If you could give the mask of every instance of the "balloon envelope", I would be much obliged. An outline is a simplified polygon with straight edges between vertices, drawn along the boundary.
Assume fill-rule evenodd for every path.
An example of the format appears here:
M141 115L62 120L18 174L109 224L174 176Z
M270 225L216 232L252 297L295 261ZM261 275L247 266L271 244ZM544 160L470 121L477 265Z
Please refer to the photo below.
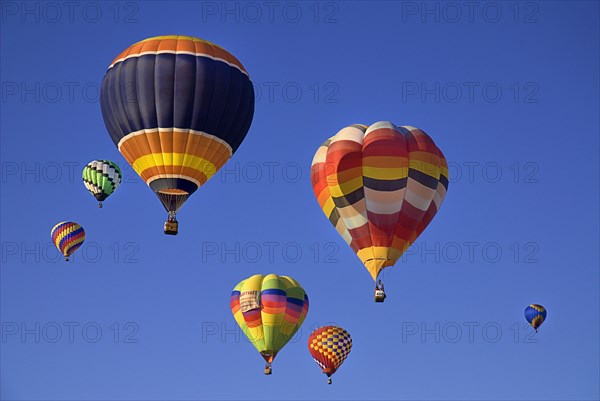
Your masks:
M62 253L67 261L69 256L74 253L83 243L85 239L85 231L80 225L74 222L64 221L54 225L51 231L51 237L53 242L59 251Z
M242 281L235 286L231 295L230 304L231 310L237 323L267 363L271 363L281 349L296 333L304 321L308 312L309 303L307 295L303 288L291 277L270 274L265 276L261 275L255 275Z
M374 280L385 267L393 266L401 256L430 223L442 204L448 188L448 171L445 157L429 136L418 128L407 126L397 126L385 120L369 126L361 125L348 126L323 143L316 153L312 162L311 175L313 190L319 204L331 223L364 264Z
M308 342L308 349L315 361L321 368L323 372L329 377L336 372L347 357L352 347L352 339L349 333L341 327L333 326L324 326L313 331L309 337Z
M122 178L122 172L117 164L108 160L93 160L86 165L82 172L82 178L86 188L99 202L103 201L115 191L121 182Z
M536 304L532 304L527 306L524 312L525 317L528 322L534 329L537 333L538 328L542 325L545 320L547 315L547 311L542 305Z

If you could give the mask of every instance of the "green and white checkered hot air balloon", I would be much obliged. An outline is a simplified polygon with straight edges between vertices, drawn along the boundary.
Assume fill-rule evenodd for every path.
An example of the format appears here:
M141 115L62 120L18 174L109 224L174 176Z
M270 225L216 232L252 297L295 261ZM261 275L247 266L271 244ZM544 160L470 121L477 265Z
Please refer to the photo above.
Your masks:
M102 208L102 202L110 195L114 192L119 185L122 179L122 174L118 165L112 161L106 160L93 160L84 167L82 174L83 181L85 186L88 190L99 202L99 207Z

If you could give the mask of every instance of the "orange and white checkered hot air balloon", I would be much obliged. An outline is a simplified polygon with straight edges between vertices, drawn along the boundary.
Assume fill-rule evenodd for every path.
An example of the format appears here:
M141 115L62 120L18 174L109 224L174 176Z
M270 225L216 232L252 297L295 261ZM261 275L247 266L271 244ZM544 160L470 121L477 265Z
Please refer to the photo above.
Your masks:
M382 121L369 126L352 125L342 129L319 147L312 162L311 175L313 190L319 204L331 223L360 259L375 281L384 268L393 266L401 256L430 223L441 206L448 188L448 170L445 157L431 138L422 130L409 126L397 126L390 122ZM383 287L377 286L383 294Z
M328 379L328 384L332 384L331 376L336 372L347 357L352 347L352 339L349 333L341 327L333 326L324 326L313 331L309 337L308 342L308 349L315 361L321 368L323 373L327 375Z

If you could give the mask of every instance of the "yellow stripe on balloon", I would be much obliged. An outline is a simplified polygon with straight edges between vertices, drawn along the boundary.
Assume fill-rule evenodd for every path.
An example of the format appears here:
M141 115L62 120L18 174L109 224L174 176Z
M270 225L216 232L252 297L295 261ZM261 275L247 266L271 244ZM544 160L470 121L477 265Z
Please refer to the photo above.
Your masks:
M326 201L322 208L323 211L327 217L330 217L335 207L335 205L332 198L330 196Z
M362 249L357 252L358 257L364 262L370 259L380 259L383 261L387 260L388 258L389 247L382 247L373 246L367 247Z
M364 262L365 260L373 258L373 253L371 249L371 247L366 247L361 249L356 252L360 260Z
M215 174L218 169L211 161L198 156L182 153L155 153L142 156L134 161L133 167L140 176L146 168L166 166L189 167L201 172L210 178Z
M388 259L389 249L391 248L387 247L383 247L375 246L373 247L372 248L373 254L376 259L380 259L384 260Z
M442 175L448 178L448 169L447 165L443 165L442 167L441 165L440 172L441 170L441 175Z
M389 256L388 257L391 248L387 247L374 247L370 247L364 248L358 251L357 255L363 263L375 281L380 271L390 263Z
M71 254L72 253L71 249L75 247L80 245L84 242L84 238L81 238L76 241L74 241L70 243L65 247L64 251L64 255L67 256Z
M408 176L408 166L404 167L388 168L381 168L375 167L363 166L362 170L364 176L375 179L388 180L395 180L404 178Z
M411 169L419 171L432 177L439 180L440 169L438 166L419 160L410 159L409 166Z
M363 176L359 176L355 178L336 185L330 185L329 188L330 192L333 197L342 197L355 191L363 186Z

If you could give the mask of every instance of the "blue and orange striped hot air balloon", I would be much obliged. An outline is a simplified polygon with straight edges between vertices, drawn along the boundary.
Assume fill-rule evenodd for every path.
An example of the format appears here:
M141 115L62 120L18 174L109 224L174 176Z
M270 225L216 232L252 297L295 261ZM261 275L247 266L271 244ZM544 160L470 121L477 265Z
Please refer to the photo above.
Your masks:
M144 181L156 194L170 216L165 226L165 234L177 234L176 213L188 198L220 169L234 154L246 136L253 118L255 101L253 85L245 68L236 58L224 49L206 40L188 36L169 35L149 38L132 45L117 56L109 67L101 84L100 102L104 121L111 138L120 152Z
M69 261L69 256L75 252L83 243L85 239L85 231L80 225L74 222L64 221L54 225L51 231L51 237L53 242L57 248L63 255L65 257L65 261Z
M524 314L526 319L530 325L534 328L535 332L537 332L539 327L542 325L545 320L547 315L547 311L542 305L536 304L531 304L525 308Z

